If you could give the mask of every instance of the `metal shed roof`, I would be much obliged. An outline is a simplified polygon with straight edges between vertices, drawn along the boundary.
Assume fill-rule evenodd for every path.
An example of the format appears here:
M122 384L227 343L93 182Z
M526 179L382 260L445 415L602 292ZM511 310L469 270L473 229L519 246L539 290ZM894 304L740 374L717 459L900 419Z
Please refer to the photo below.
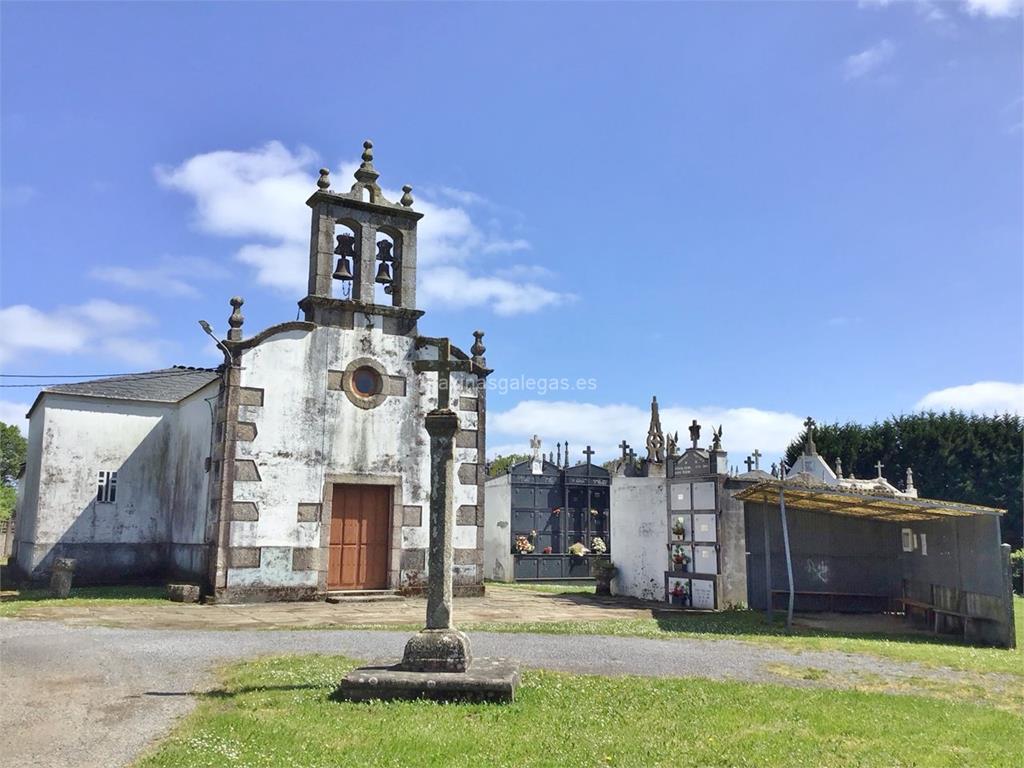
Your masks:
M761 482L736 494L736 498L745 501L778 504L781 489L785 488L785 501L787 508L822 512L860 518L897 522L911 522L979 515L1003 515L1006 510L939 500L868 495L856 493L825 485L810 485L800 480L794 481L769 480Z

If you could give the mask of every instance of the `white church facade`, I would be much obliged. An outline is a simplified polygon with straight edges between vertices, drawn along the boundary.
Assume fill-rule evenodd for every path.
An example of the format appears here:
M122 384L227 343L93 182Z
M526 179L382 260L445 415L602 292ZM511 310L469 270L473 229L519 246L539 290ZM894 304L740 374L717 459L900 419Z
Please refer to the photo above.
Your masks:
M226 361L216 369L173 368L130 376L46 388L31 407L28 456L18 504L14 560L22 574L43 579L57 556L76 559L76 583L171 579L196 583L217 600L311 599L336 590L393 590L426 582L430 451L423 417L438 405L438 379L422 369L444 355L461 363L448 398L460 421L455 450L455 594L480 594L483 588L483 498L487 370L480 331L468 354L444 340L419 336L416 323L424 313L416 307L416 237L418 220L409 186L397 204L383 198L368 141L351 191L335 192L324 169L308 202L312 212L308 295L298 303L304 319L275 325L245 339L241 298L233 298L228 337L218 342Z

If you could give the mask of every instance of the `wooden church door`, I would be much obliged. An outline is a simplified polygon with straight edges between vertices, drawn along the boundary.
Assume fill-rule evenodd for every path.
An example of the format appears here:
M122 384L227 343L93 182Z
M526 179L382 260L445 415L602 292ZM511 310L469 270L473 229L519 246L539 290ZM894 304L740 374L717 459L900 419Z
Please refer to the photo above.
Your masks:
M328 588L338 589L385 589L388 585L388 557L390 545L391 490L389 486L336 484L333 488L331 525L329 543Z

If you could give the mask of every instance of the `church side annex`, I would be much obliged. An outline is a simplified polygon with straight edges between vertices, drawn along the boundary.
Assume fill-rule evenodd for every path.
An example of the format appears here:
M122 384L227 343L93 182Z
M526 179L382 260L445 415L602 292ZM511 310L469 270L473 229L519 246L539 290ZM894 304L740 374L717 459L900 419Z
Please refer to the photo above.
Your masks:
M29 450L19 495L13 562L32 581L47 578L55 558L74 558L76 583L122 583L164 579L197 583L208 597L221 601L317 599L336 591L414 589L426 583L430 460L424 417L438 403L437 378L420 372L446 356L463 363L453 376L450 400L463 425L455 439L455 594L483 593L483 498L487 369L481 332L477 331L469 355L443 339L425 339L417 331L416 260L417 213L409 185L397 203L386 200L378 183L371 142L367 141L350 191L335 192L324 168L307 203L312 210L308 295L298 303L304 319L278 324L245 338L242 298L233 298L227 338L217 341L226 361L216 369L177 368L46 388L30 408Z

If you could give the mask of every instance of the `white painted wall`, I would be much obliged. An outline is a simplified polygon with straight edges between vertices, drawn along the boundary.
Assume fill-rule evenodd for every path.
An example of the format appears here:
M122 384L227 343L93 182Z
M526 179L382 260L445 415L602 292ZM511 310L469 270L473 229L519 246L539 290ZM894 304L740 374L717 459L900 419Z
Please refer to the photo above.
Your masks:
M119 563L129 572L137 565L131 552L133 546L145 549L143 561L157 568L165 557L164 545L173 540L193 545L194 552L181 566L202 557L207 503L207 476L202 465L210 450L211 413L203 398L216 395L216 382L178 404L139 402L47 393L33 411L18 527L18 565L28 573L48 567L48 557L58 545L72 548L65 554L80 558L82 570L99 565L116 569ZM96 501L98 471L118 471L116 500L110 504ZM89 554L88 545L106 546Z
M422 526L402 526L401 548L425 548L428 544L429 466L429 439L424 426L424 415L437 406L437 375L415 373L411 365L414 359L436 358L436 349L415 350L413 338L386 334L376 327L367 331L358 320L354 331L324 325L313 330L290 330L275 334L242 355L241 386L264 389L263 406L240 406L238 420L257 424L257 435L254 441L238 443L237 458L255 460L262 481L234 483L234 501L255 502L260 513L258 522L231 522L230 547L318 547L321 538L320 523L297 523L298 503L322 503L327 475L401 476L401 504L423 506ZM406 395L388 397L381 405L367 410L353 405L344 392L327 388L327 370L344 370L353 359L371 357L390 375L405 377ZM266 562L258 569L229 569L228 586L293 586L296 582L316 584L316 573L293 574L282 562L269 569ZM454 505L477 505L477 486L455 481ZM455 548L476 548L476 525L454 527ZM475 395L472 374L456 374L452 403L461 395ZM462 462L477 462L476 448L456 449L455 478ZM459 412L462 428L476 427L476 414Z
M487 480L485 487L484 574L485 578L497 581L514 581L514 557L511 552L510 524L511 520L511 475L504 474Z
M30 463L38 462L38 483L27 477L28 484L38 487L36 498L27 490L25 506L28 513L33 505L35 514L26 514L23 526L19 524L19 565L31 573L58 544L152 544L166 540L161 494L173 481L166 472L171 428L168 417L174 406L69 396L48 393L37 407L30 424L32 452ZM96 502L98 470L118 471L117 497L114 503ZM33 434L38 426L42 428L40 435Z
M666 502L666 478L616 477L611 487L611 539L613 543L612 562L618 567L618 573L612 583L612 593L632 596L643 599L660 600L664 599L664 574L667 568L668 556L666 546L668 540Z

